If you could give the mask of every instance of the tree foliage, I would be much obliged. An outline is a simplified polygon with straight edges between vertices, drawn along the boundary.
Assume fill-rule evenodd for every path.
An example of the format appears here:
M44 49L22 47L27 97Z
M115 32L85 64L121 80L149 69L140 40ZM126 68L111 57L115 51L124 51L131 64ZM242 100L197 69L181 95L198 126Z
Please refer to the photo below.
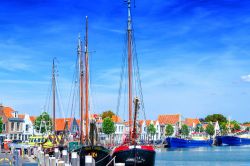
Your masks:
M182 134L180 135L187 136L189 135L189 130L187 125L185 124L184 123L181 127L180 133Z
M220 124L220 130L222 135L226 135L229 131L227 124L229 123L224 122Z
M246 131L250 131L250 127L248 127L247 126Z
M2 133L3 127L2 117L0 117L0 133Z
M174 129L172 125L168 124L166 127L165 131L165 135L168 136L169 136L173 135L174 131Z
M217 120L219 124L224 123L222 122L227 122L227 121L226 117L221 114L214 114L212 115L208 115L205 119L206 122L217 122Z
M203 132L204 130L204 129L201 124L197 124L195 130L197 132Z
M115 132L115 127L114 122L110 119L112 118L106 117L108 118L105 118L102 124L102 130L105 134L109 135Z
M232 126L231 130L234 131L240 130L240 126L238 122L234 120L235 121L231 121L230 124L232 124Z
M41 132L42 133L46 132L47 131L51 131L52 129L52 121L48 113L47 112L43 112L41 115L36 118L35 123L35 128L36 130Z
M148 135L149 133L151 136L155 135L156 131L156 129L153 124L150 124L147 128Z
M206 130L205 130L208 135L210 135L211 138L212 134L213 136L215 132L214 125L210 123L209 123L206 128Z
M113 115L116 115L110 110L103 112L101 116L102 116L102 119L108 118L106 117L112 118Z

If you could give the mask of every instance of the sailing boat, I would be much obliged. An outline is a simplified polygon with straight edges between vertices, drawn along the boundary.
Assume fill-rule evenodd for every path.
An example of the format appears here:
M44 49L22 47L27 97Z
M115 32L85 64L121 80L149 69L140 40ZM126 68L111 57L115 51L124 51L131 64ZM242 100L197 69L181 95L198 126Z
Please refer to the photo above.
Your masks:
M78 152L78 153L80 157L80 165L85 165L85 157L86 155L90 155L94 158L96 166L100 166L107 165L110 160L110 151L104 147L102 146L96 145L95 142L94 138L97 138L97 132L96 128L95 123L94 121L89 122L89 86L88 88L89 80L89 75L88 54L88 17L86 17L86 26L85 47L85 84L83 78L84 74L83 70L82 49L81 40L79 37L78 48L78 56L80 75L79 83L80 83L79 89L80 97L80 115L81 113L80 120L80 147L74 151ZM84 123L85 121L85 136L83 129ZM84 93L83 86L83 82L85 86L85 95ZM83 99L83 98L85 97L85 103ZM84 107L85 109L85 115L84 112ZM89 124L90 126L90 132L89 129ZM91 134L89 137L89 133Z
M129 119L128 123L129 127L129 133L128 138L124 145L121 145L115 148L114 148L112 156L113 159L115 156L115 161L118 163L125 163L126 166L129 165L138 165L153 166L155 162L155 151L152 145L141 145L137 144L137 140L136 142L138 136L137 131L137 116L139 109L139 99L137 98L134 99L134 112L133 121L132 118L132 83L133 85L132 79L133 67L132 69L133 64L132 62L133 58L132 53L132 28L131 7L131 1L127 0L128 10L127 34L128 40L127 38L128 58L128 105ZM133 128L132 126L133 123Z

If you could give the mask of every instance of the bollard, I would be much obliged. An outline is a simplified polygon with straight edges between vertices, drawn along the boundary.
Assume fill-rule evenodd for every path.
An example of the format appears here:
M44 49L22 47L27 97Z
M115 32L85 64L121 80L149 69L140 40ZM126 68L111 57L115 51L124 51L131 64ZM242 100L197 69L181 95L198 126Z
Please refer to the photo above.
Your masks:
M63 150L62 153L62 160L66 163L68 163L68 155L67 150Z
M50 166L49 158L49 154L45 154L45 166Z
M24 147L21 147L21 151L22 157L23 159L25 155Z
M27 149L28 153L28 157L31 157L31 148L29 146Z
M13 164L15 166L19 166L19 161L18 152L16 149L13 154L13 161L14 159Z
M95 162L91 155L87 155L89 156L85 156L85 166L94 166L95 164Z
M39 153L39 159L40 157L39 163L40 161L40 166L45 166L44 153L45 152L41 151Z
M14 146L10 146L11 151L10 149L12 155L13 153L14 155L14 150L15 150Z
M34 148L33 151L34 155L33 153L34 157L38 158L36 157L38 157L38 153L37 148Z
M50 166L56 166L56 158L54 157L50 157Z
M59 157L59 149L57 148L54 149L55 157L57 160Z
M78 162L78 157L77 152L72 152L71 155L71 165L74 166L78 166L79 165Z
M64 161L59 161L57 165L58 166L65 166L65 165Z

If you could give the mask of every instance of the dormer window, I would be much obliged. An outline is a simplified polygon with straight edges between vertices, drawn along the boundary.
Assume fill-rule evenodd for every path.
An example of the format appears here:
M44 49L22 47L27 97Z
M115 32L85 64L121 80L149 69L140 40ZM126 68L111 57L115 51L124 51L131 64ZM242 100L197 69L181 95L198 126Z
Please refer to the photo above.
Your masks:
M14 118L18 118L18 113L19 112L15 111L13 113Z

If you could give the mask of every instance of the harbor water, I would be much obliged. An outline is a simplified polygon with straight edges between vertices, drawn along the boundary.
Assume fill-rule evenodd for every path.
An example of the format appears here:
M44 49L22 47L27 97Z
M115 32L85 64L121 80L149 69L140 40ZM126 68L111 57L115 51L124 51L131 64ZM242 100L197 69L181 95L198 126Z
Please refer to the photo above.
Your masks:
M193 148L161 149L157 150L156 159L156 166L166 165L167 166L250 166L250 146L224 146L216 147L218 146L214 146L212 147Z
M214 146L212 147L189 148L177 148L157 149L156 152L156 157L155 166L250 166L250 146ZM39 164L33 163L25 163L24 166L36 166Z

